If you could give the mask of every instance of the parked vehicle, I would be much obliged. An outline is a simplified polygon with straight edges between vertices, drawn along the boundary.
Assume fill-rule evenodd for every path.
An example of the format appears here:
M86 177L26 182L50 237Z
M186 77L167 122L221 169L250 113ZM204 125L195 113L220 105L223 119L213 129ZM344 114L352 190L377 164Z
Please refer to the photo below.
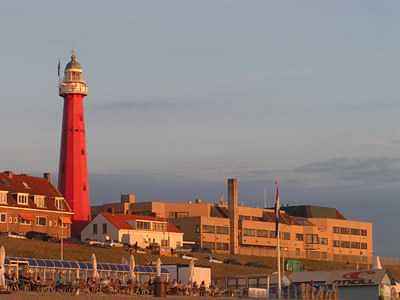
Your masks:
M225 264L240 265L242 264L236 259L232 258L227 258L223 260L224 265Z
M38 232L34 231L30 231L26 233L26 238L31 239L33 239L45 241L48 241L52 238L46 233Z
M14 232L4 232L6 233L2 233L2 235L10 238L21 239L26 239L26 236L20 233Z
M256 261L249 261L251 262L247 262L245 265L249 267L265 268L267 268L266 264L262 263L264 262Z

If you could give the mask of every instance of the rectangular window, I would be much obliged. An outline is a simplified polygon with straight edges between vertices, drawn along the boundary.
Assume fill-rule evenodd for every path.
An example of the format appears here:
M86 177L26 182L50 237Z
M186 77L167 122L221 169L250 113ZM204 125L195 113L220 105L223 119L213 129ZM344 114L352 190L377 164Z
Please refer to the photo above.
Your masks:
M355 235L359 236L360 234L360 229L353 228L352 227L350 231L351 235Z
M36 207L40 208L44 208L45 206L45 197L43 196L39 196L35 195L34 198L34 202L36 206Z
M367 236L367 230L363 229L361 229L361 235L363 236Z
M7 204L7 192L2 191L1 193L0 191L0 204Z
M257 237L263 237L267 238L269 237L269 233L268 230L256 230L256 233Z
M7 219L7 214L5 213L0 213L0 223L6 223Z
M319 244L319 238L317 234L306 234L306 243L311 244Z
M229 244L227 243L216 243L215 245L215 249L218 250L225 251L229 251Z
M360 249L360 246L361 248L360 242L351 242L351 248L356 249Z
M350 234L350 228L341 227L340 229L340 233L343 234Z
M254 229L244 228L243 235L246 236L256 236L256 230Z
M274 231L269 231L269 237L272 238L276 238L276 232Z
M140 230L151 230L151 223L149 222L140 221L136 221L136 228Z
M333 227L333 233L339 234L340 232L340 227Z
M196 224L198 225L195 225L195 233L200 233L200 225Z
M340 247L343 248L350 248L351 244L350 241L341 241L340 243Z
M281 240L290 240L290 233L288 232L280 232L280 236Z
M215 233L215 226L213 225L203 225L202 228L203 233Z
M163 240L161 240L161 246L164 247L169 247L169 240L165 239Z
M26 220L22 218L21 217L19 223L22 225L31 225L31 221L30 220Z
M158 223L154 222L153 225L153 229L154 231L165 232L167 228L166 229L166 224L164 223Z
M176 218L180 218L187 217L189 216L189 212L176 212Z
M304 235L302 234L297 233L296 236L296 240L299 241L304 241Z
M64 199L62 198L55 198L55 207L59 210L64 210Z
M18 194L17 197L17 203L20 205L28 205L28 194Z
M42 217L38 216L36 218L36 225L41 226L45 226L47 225L47 221L46 217Z
M229 227L225 226L216 226L216 233L218 234L229 235Z
M202 243L203 247L204 248L212 250L214 250L215 246L216 245L212 242L204 242Z
M336 248L340 247L340 241L338 240L334 240L333 243L333 247L338 247Z
M322 238L321 236L320 240L320 244L324 245L328 245L328 238Z
M367 249L367 243L361 243L361 249Z
M98 231L98 225L97 224L93 224L93 234L96 235L97 235Z
M102 226L102 232L103 234L107 234L107 223L103 223Z

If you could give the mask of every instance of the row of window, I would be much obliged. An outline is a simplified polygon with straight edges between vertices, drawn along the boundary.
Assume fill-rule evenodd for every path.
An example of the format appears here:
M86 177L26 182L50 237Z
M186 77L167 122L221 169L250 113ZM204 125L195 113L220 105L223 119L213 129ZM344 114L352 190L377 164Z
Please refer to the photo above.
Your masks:
M6 213L0 213L0 223L7 223L7 219L9 224L15 223L14 224L28 225L47 226L52 227L63 226L64 228L68 227L68 224L60 222L62 221L60 220L49 220L45 217L40 216L36 216L34 221L25 219L23 217L17 216L8 216L8 219Z
M365 229L352 228L342 227L333 227L333 233L340 234L362 236L367 236L367 230Z
M216 243L212 242L203 242L201 247L212 250L216 250L229 251L229 243L225 243L217 242Z
M221 226L207 225L203 225L202 228L203 233L213 233L218 234L229 235L229 227L227 226Z
M367 249L368 246L367 243L358 242L344 241L334 240L333 242L333 246L339 248L344 248L361 249Z
M38 195L34 195L33 198L34 204L39 208L46 208L45 196ZM17 204L20 205L26 205L26 207L29 203L29 194L23 193L18 193L17 196ZM64 210L64 203L63 198L55 198L55 207L59 210ZM7 196L7 192L0 192L0 204L7 204L8 202Z
M243 235L246 236L259 237L270 238L274 238L277 236L276 235L275 231L265 230L256 229L244 228L243 231ZM280 239L285 240L290 240L290 233L288 232L280 232Z

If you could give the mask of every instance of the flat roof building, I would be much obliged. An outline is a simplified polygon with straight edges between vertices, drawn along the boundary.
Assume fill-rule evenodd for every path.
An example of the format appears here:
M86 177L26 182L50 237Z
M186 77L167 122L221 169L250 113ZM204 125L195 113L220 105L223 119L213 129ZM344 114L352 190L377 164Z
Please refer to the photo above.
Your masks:
M200 248L207 248L214 252L262 256L276 256L275 218L273 209L252 207L238 204L238 182L234 179L230 179L228 186L228 203L222 200L215 203L211 203L200 200L181 202L166 202L160 201L136 202L127 213L131 213L166 218L178 226L184 233L184 240L196 243ZM373 252L373 230L372 223L347 219L335 208L306 205L282 207L280 233L282 254L286 257L314 259L321 260L334 260L348 262L370 263Z

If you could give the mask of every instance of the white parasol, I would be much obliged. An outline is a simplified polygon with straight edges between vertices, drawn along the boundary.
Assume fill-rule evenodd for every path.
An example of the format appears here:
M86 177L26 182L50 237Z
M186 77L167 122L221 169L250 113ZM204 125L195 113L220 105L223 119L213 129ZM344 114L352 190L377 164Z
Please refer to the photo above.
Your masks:
M156 263L156 273L157 277L161 277L161 261L160 257L158 257Z
M193 283L195 278L194 279L195 267L194 260L192 259L189 264L189 271L188 269L189 274L188 279L190 283Z
M92 260L93 270L92 277L96 279L100 277L97 269L97 260L95 255L93 252L92 256Z
M129 263L129 267L131 280L135 280L135 259L133 254L130 255Z
M6 288L5 275L5 250L4 246L1 246L0 249L0 289L4 289Z

